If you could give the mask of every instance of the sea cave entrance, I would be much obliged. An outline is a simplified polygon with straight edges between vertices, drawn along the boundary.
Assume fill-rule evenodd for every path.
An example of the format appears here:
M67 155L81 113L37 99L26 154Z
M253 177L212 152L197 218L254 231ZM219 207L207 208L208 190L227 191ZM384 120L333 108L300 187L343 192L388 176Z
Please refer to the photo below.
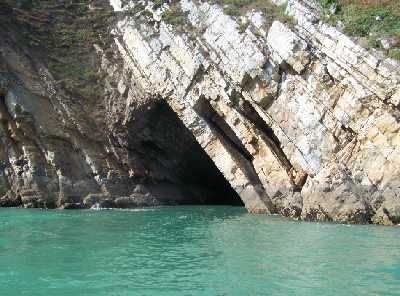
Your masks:
M162 196L173 186L179 189L180 193L183 197L176 201L177 204L204 205L223 205L244 206L243 201L218 169L212 160L203 149L192 134L181 121L165 100L161 99L152 102L151 104L143 107L141 111L138 108L133 115L136 119L132 124L132 129L137 129L139 122L149 136L140 142L140 149L142 155L152 167L152 171L167 176L162 180L153 179L153 193L157 196Z

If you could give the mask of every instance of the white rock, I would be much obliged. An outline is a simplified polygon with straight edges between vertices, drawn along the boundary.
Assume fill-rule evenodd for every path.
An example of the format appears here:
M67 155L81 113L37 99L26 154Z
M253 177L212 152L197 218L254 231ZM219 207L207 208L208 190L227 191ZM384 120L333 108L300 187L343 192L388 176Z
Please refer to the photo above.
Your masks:
M117 11L121 11L123 10L121 6L122 6L121 0L110 0L110 5L113 6L114 10Z
M299 74L304 68L304 64L308 63L302 61L307 61L307 51L306 53L307 46L306 42L300 38L279 21L275 21L272 25L268 34L267 39L267 43L277 64L282 64L283 61L285 61L292 66L297 65L296 70ZM305 54L301 54L302 51Z

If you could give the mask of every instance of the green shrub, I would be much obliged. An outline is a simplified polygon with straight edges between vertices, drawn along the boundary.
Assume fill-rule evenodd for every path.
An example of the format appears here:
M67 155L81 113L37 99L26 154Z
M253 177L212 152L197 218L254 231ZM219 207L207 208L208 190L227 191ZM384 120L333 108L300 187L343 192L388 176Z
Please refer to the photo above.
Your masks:
M133 7L133 12L136 13L143 10L145 7L143 4L139 3L137 4Z
M137 29L139 29L141 26L141 24L148 23L148 20L146 19L136 19L134 23L134 27Z
M39 45L39 43L33 40L31 40L28 42L29 46L36 47L40 46Z
M324 11L324 13L330 14L329 10L331 6L334 6L336 9L336 13L338 13L341 9L342 5L339 3L334 2L334 0L314 0L321 5Z
M399 31L400 29L400 15L396 15L392 13L383 19L383 21L377 27L377 31L382 32L392 32Z
M171 24L175 22L174 18L174 14L169 10L165 10L165 11L161 13L161 20L167 23L170 23Z
M77 91L88 94L90 95L95 93L94 90L93 90L89 88L79 88L81 89L77 89Z
M163 2L162 0L156 0L153 4L152 8L155 10L156 9L162 6Z
M317 0L315 1L321 5L321 6L326 7L331 4L332 4L332 0Z
M21 2L21 9L29 10L35 7L35 3L31 0L25 0Z
M238 27L237 25L237 30L238 28L239 33L244 33L249 25L248 23L244 23L240 24Z
M187 16L188 12L182 12L182 10L178 9L172 11L170 10L165 10L165 11L161 13L161 20L169 24L175 25L179 25L184 23L186 18L185 17Z
M224 7L224 12L228 15L233 16L237 16L241 15L241 11L236 7L233 5L229 5L226 7Z
M243 6L247 5L253 1L254 0L228 0L228 2L235 5L236 6Z
M66 77L70 76L76 79L88 79L92 78L93 74L93 72L88 65L83 64L73 59L65 60L57 58L54 62L50 64L50 69L62 76Z
M371 37L369 40L368 45L374 48L382 48L382 44L381 41L375 38Z
M159 34L158 32L154 32L151 34L143 37L142 40L147 41L148 41L153 38L156 37L160 36L159 35Z
M376 20L372 17L374 16L366 15L361 15L358 17L353 18L355 19L350 19L346 22L345 23L344 33L350 36L368 36L370 32L372 26L372 22Z
M86 29L81 29L83 30L78 30L75 34L75 40L80 43L82 43L88 38L93 37L94 34Z
M400 50L394 50L390 52L389 55L391 57L395 59L399 59L400 61Z
M14 112L17 113L19 113L19 115L22 111L22 109L20 105L19 104L15 104L14 108Z
M327 22L335 25L338 21L342 21L345 25L343 32L350 36L367 37L372 32L379 37L389 36L393 37L400 36L400 16L398 11L387 6L381 5L370 8L366 8L360 5L343 5L338 13L324 20Z
M86 13L88 9L88 8L85 3L81 3L78 5L77 12L79 14Z

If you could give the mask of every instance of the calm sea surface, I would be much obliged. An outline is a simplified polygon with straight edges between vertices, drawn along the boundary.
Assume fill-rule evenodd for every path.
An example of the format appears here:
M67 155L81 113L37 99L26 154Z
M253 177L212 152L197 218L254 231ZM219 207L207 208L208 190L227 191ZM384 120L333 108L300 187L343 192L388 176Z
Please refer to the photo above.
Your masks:
M287 220L277 216L248 214L244 208L221 206L187 206L183 207L165 207L134 210L76 210L0 209L0 295L233 295L400 295L400 227L390 227L367 225L346 225L330 223L302 222Z

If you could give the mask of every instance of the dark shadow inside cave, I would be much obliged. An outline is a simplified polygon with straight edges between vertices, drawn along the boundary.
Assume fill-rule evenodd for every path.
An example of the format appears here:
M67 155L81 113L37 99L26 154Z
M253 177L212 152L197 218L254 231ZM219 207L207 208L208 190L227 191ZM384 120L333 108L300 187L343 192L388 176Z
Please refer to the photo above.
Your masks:
M237 193L231 186L192 134L184 125L165 100L152 101L151 108L147 106L139 110L134 111L136 120L132 124L131 131L138 128L137 124L147 128L150 135L146 140L141 140L138 147L138 143L134 144L142 156L147 159L149 170L168 176L164 178L154 178L149 185L150 192L163 204L180 204L227 205L244 206L243 202Z

